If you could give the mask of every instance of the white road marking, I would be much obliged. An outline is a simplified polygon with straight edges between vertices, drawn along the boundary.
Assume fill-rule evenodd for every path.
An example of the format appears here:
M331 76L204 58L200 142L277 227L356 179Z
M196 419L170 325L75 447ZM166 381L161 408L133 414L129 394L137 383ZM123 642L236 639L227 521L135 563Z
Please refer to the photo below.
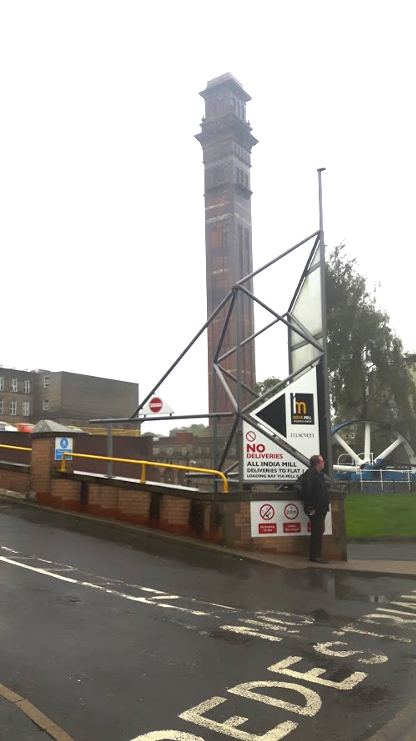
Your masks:
M198 599L191 597L179 595L171 595L163 591L117 579L107 579L107 577L93 574L85 570L81 570L71 565L40 558L32 555L26 556L17 551L1 545L0 549L10 552L18 556L19 561L26 560L32 560L39 562L53 565L53 568L45 570L46 575L47 574L57 570L66 570L86 574L99 580L103 583L99 585L77 579L77 583L94 588L102 588L106 585L111 585L118 584L130 588L151 593L156 596L150 597L144 604L157 604L152 600L161 599L170 600L179 599L183 599L189 603L211 607L219 607L232 613L238 612L237 608L225 605L221 605ZM160 605L169 609L175 609L189 612L194 615L212 615L212 613L200 610L191 610L188 608L182 608L178 606ZM114 594L120 594L116 589ZM212 616L218 619L222 619L218 616ZM19 565L17 561L15 565ZM103 590L109 592L109 590Z
M253 637L257 637L264 640L268 640L274 642L281 642L283 639L280 637L261 633L249 627L233 625L223 625L219 628L225 631L232 632L238 634L245 635Z
M134 738L130 741L205 741L199 736L197 736L180 731L168 730L163 731L154 731Z
M253 625L263 627L270 630L286 632L288 634L298 634L301 632L297 629L291 630L279 623L275 624L270 619L266 618L263 620L255 620L244 618L239 618L239 622L244 622Z
M213 697L208 700L179 715L180 719L185 720L213 731L244 741L279 741L298 727L298 724L290 721L281 723L261 736L255 735L239 729L236 727L242 725L249 719L245 717L233 716L221 723L205 717L204 714L227 701L227 698L219 697Z
M366 622L370 623L379 624L379 621L384 619L386 620L390 620L394 623L395 627L400 627L404 625L411 625L416 623L416 615L411 619L400 617L400 614L404 614L406 615L409 613L402 613L396 614L400 611L390 610L383 608L378 608L379 611L375 613L363 616L360 620L362 622Z
M408 643L412 642L410 638L406 638L399 636L388 634L383 634L377 633L370 631L366 631L360 628L356 628L352 625L343 626L340 630L334 630L333 633L335 635L342 636L348 633L358 634L365 637L371 636L369 637L388 639L399 642ZM360 618L361 621L364 618Z
M297 684L264 680L244 683L232 688L228 689L229 693L237 695L273 706L278 707L303 716L313 717L321 708L322 702L317 692ZM262 693L253 692L252 689L261 687L268 688L281 688L291 690L301 694L306 700L306 706L291 703Z
M276 623L281 623L285 625L295 626L308 625L315 623L314 618L308 616L289 613L285 612L271 611L261 611L257 613L257 614L266 620Z
M314 644L314 649L319 653L324 655L338 657L342 658L357 655L370 653L371 655L366 658L359 658L357 662L367 664L376 664L388 662L388 657L383 653L373 653L367 649L363 650L342 650L338 649L333 651L332 647L340 647L343 646L348 647L347 642L337 641Z
M389 608L377 608L377 611L402 615L409 616L415 618L416 618L416 616L414 612L402 610L398 610ZM406 603L403 603L393 602L389 604L393 604L405 606L406 606Z
M59 580L85 587L93 588L111 595L126 599L132 601L167 609L172 609L184 612L198 616L208 616L210 613L194 610L176 605L162 603L153 601L144 597L139 597L131 595L115 590L106 588L100 585L93 584L89 582L77 580L69 577L65 577L57 573L23 563L0 556L0 561L50 577Z
M44 569L34 567L27 564L12 560L3 556L0 556L0 561L2 561L21 568L35 572L40 574L49 576L56 579L74 584L80 583L74 579L67 577L62 576L58 574L50 572Z
M310 682L340 690L350 690L365 679L368 675L362 672L355 672L340 682L335 682L331 680L322 678L321 675L326 673L326 669L316 667L306 672L299 672L288 668L302 661L302 657L296 656L290 656L285 659L267 668L269 671L296 678L296 679Z
M390 604L398 606L407 608L411 611L414 610L415 612L416 608L416 604L409 602L395 601L391 601Z

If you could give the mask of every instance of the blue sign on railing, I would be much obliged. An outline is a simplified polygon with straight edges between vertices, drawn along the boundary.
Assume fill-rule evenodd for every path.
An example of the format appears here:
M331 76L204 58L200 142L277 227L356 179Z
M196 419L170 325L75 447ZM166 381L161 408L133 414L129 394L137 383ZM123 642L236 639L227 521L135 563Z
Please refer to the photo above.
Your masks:
M62 460L63 453L73 453L73 438L65 437L58 438L55 439L55 460ZM72 460L72 456L66 456L66 460Z

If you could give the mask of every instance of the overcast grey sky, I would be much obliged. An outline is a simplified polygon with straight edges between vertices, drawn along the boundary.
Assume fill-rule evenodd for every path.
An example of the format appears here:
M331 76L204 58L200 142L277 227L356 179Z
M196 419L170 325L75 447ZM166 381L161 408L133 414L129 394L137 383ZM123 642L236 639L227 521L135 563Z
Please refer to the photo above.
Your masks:
M324 166L325 239L329 248L343 241L371 284L381 281L378 301L410 352L416 349L414 326L416 159L414 3L394 2L262 2L229 1L148 3L125 0L1 0L0 5L0 99L1 293L3 308L0 364L17 367L75 371L140 382L143 395L206 319L202 150L193 135L198 132L204 104L198 93L210 79L230 70L252 96L247 113L259 142L253 151L252 197L254 266L259 266L318 227L316 169ZM206 345L205 336L188 360L160 392L178 414L207 410ZM255 287L277 309L286 307L295 268L282 266ZM257 378L284 373L286 350L273 340L258 345Z

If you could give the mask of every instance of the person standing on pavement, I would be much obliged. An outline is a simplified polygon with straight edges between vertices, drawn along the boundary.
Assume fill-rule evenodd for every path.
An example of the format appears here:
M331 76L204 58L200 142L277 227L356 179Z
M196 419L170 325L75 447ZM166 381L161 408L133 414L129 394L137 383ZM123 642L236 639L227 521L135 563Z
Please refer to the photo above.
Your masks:
M325 518L329 510L329 493L323 472L325 461L321 455L313 455L310 459L310 467L305 473L303 478L302 487L304 509L310 520L311 525L310 546L310 561L320 563L328 563L322 556L322 543L325 524Z

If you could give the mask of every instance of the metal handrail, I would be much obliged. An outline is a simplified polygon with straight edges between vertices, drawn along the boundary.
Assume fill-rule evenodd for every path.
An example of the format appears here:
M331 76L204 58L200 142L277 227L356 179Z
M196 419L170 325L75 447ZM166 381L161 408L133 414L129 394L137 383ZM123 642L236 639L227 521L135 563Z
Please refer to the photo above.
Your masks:
M17 446L2 444L0 444L0 448L12 449L17 450L27 451L31 452L32 448Z
M152 466L162 468L167 468L179 470L191 471L219 476L223 482L223 493L229 493L227 477L221 471L210 469L180 465L132 459L84 454L67 452L63 452L60 470L62 472L66 472L66 458L74 457L98 460L137 464L142 466L140 483L146 483L146 470L147 466Z

